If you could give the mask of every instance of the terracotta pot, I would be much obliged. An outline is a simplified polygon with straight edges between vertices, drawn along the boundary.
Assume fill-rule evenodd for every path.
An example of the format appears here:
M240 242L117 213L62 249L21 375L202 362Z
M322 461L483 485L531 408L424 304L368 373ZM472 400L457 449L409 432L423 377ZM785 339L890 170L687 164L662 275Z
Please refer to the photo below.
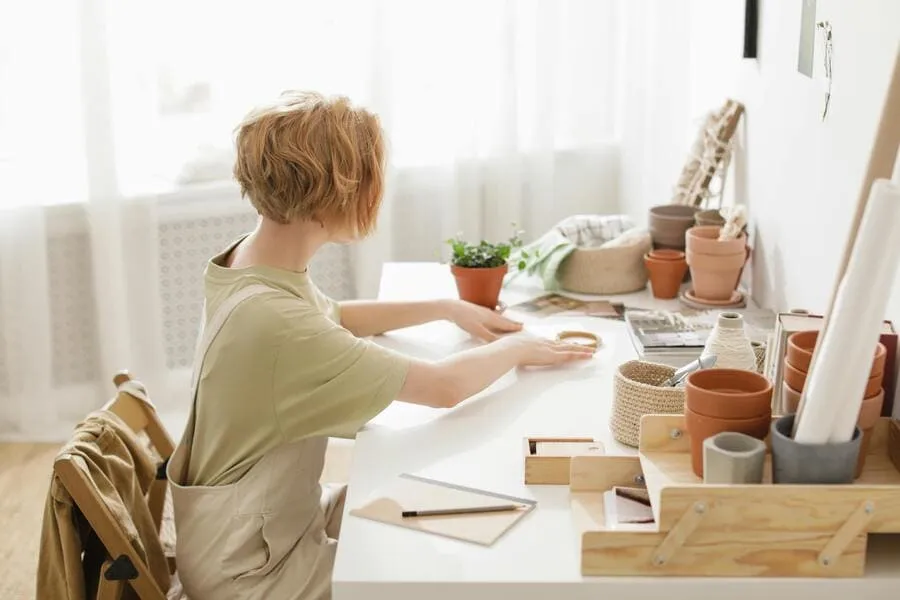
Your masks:
M801 391L794 390L792 387L785 382L782 383L782 398L783 406L782 408L783 414L793 414L797 412L801 398Z
M687 377L685 385L686 406L696 413L705 416L732 419L754 418L764 414L771 415L772 384L767 378L757 373L741 369L711 368L693 372Z
M744 252L730 255L711 255L687 251L686 257L693 283L693 290L696 297L702 300L729 300L736 288L746 257Z
M870 377L867 381L863 396L867 398L875 395L879 392L883 392L883 374L879 374Z
M703 440L724 431L740 432L762 440L766 438L771 425L771 414L767 413L757 417L746 419L727 419L700 415L686 407L685 412L686 428L690 436L692 467L693 472L699 477L703 478Z
M704 210L700 211L695 214L695 224L699 226L715 226L720 227L725 224L725 220L718 209L711 209L709 210Z
M649 212L649 229L655 248L683 249L685 245L685 231L694 225L694 216L698 209L690 206L669 204L652 207Z
M686 251L714 255L747 254L747 240L746 235L742 235L735 239L722 241L717 240L722 228L715 226L694 226L686 231Z
M860 410L858 418L857 425L861 430L871 429L881 416L881 412L884 400L884 391L879 389L879 392L869 397L864 398Z
M500 292L502 287L503 279L508 270L508 265L490 268L470 268L451 265L451 271L455 278L460 299L475 304L494 310L498 305Z
M818 331L812 330L807 331L800 331L790 335L787 342L787 359L795 368L804 372L808 372L816 342L818 335Z
M783 368L783 382L785 383L795 390L802 392L804 388L807 375L807 373L796 368L785 358Z
M656 260L680 261L685 260L685 254L683 251L672 249L657 249L649 251L649 257Z
M685 259L677 260L654 259L647 255L644 259L644 263L649 275L652 292L654 297L662 299L671 299L677 297L685 273L687 269L687 265Z
M885 345L879 342L876 349L870 376L879 375L883 375L885 366L887 353Z

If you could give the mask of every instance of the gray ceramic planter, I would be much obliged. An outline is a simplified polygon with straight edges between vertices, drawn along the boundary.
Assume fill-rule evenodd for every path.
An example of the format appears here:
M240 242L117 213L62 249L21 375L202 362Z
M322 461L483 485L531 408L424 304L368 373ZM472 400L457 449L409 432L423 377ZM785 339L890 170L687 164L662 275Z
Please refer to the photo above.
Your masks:
M773 423L770 436L772 451L772 475L773 483L780 484L848 484L854 481L861 440L861 431L857 427L850 442L827 444L801 444L794 441L790 436L793 426L795 415L785 415Z
M766 451L766 444L761 440L742 433L729 431L720 433L704 440L703 450L704 470L704 482L714 484L747 484L762 483Z
M668 205L661 205L652 207L649 212L649 228L655 248L666 248L683 250L686 244L685 232L694 225L695 215L698 209L692 206L672 204Z

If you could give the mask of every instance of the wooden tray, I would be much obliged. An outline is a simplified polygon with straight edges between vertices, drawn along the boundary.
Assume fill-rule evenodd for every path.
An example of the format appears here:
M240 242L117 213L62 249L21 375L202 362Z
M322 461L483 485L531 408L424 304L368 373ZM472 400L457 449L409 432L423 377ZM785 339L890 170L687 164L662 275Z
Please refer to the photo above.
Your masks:
M528 485L569 485L570 463L572 457L577 455L598 456L603 455L604 449L602 442L586 437L555 438L529 437L524 439L523 447L524 467L524 482Z
M610 576L855 577L864 575L867 534L900 533L900 423L884 417L876 423L864 471L853 485L772 485L769 456L763 485L706 485L692 473L690 457L690 441L682 415L649 415L642 418L638 457L586 456L572 457L570 479L573 507L582 517L588 515L582 538L582 574ZM639 481L647 485L657 529L648 531L619 531L604 528L601 495L613 486L632 485Z

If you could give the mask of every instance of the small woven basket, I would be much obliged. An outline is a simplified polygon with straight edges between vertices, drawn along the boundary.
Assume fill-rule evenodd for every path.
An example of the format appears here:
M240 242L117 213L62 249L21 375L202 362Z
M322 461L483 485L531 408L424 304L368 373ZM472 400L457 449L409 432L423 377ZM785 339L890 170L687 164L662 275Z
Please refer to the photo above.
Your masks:
M570 292L593 294L618 294L632 292L645 289L648 277L643 261L644 256L651 248L652 244L649 234L646 237L627 245L603 248L578 247L560 265L556 276L561 288Z
M614 380L614 394L610 426L617 441L628 446L639 447L640 419L644 414L680 414L684 412L685 393L683 387L659 387L660 384L674 374L675 369L670 366L634 360L621 364L617 369Z

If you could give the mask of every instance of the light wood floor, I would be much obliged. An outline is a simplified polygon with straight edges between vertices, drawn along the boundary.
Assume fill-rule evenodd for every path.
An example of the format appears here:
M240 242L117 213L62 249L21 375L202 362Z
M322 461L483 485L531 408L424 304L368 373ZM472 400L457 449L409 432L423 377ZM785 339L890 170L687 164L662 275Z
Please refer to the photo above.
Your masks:
M23 444L0 444L0 598L7 600L32 600L35 596L35 576L43 511L51 473L53 460L60 446L53 444Z
M16 444L0 443L0 600L32 600L35 596L35 578L44 506L52 469L53 460L60 446L53 444L20 443ZM353 443L348 440L330 440L322 482L346 482L349 472Z

